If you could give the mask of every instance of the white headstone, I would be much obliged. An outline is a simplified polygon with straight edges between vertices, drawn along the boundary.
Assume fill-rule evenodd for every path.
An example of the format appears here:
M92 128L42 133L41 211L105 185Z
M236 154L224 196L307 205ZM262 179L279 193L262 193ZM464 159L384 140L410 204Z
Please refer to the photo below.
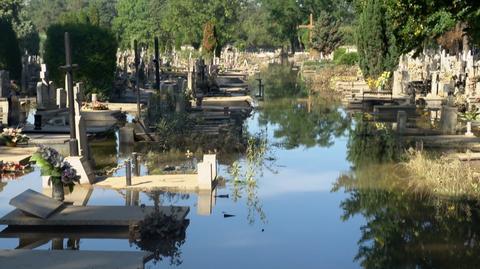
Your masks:
M65 89L61 88L58 88L56 92L56 104L59 109L67 108L66 107L66 100L67 98Z
M75 108L75 115L76 133L77 141L78 139L79 153L80 155L90 159L90 155L86 130L86 125L84 120L81 115L81 110L82 102L81 100L83 85L82 83L77 83L74 87L74 96L75 100L74 104Z

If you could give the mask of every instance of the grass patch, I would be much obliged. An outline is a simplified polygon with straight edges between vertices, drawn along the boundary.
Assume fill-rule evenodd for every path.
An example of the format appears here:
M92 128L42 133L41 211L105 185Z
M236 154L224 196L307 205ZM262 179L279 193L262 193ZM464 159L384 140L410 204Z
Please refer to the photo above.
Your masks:
M408 152L408 159L404 164L405 168L409 171L409 177L410 186L416 191L429 193L440 196L445 196L461 198L480 198L480 175L477 168L473 167L470 162L463 162L455 158L450 158L444 155L438 157L422 152Z

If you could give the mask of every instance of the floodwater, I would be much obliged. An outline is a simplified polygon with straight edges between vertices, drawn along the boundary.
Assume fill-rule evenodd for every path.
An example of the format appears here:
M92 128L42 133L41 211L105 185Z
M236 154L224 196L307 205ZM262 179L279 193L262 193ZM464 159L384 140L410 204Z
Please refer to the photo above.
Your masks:
M221 176L227 180L211 194L130 193L94 188L84 201L89 205L155 205L190 206L189 221L184 234L180 232L179 239L163 243L159 259L147 263L146 268L476 268L480 262L478 254L480 230L478 204L474 202L435 199L411 193L402 188L403 184L388 164L359 165L364 160L384 160L377 154L389 155L388 151L373 147L363 147L364 151L358 151L361 143L382 144L377 140L355 135L359 128L343 109L327 101L310 103L294 99L272 102L256 112L245 124L249 134L262 134L267 146L260 163L255 164L253 173L246 177L255 183L250 184L236 183L229 168L232 159L221 161ZM13 249L23 244L37 249L58 249L138 251L141 245L126 238L110 239L106 230L103 238L38 238L37 244L16 238L0 238L0 249ZM29 188L42 192L40 172L37 170L18 179L0 183L0 216L13 209L8 203L11 198ZM99 156L98 166L124 162L114 138L94 143L94 156ZM236 157L241 170L236 176L239 181L248 173L248 157ZM146 164L142 169L142 174L150 173Z

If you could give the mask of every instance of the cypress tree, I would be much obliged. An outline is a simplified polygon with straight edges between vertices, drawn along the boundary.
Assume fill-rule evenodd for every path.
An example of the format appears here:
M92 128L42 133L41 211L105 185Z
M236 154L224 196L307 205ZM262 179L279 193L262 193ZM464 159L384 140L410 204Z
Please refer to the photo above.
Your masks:
M21 76L22 67L21 62L21 54L17 37L13 29L11 22L4 19L0 19L0 70L6 70L10 72L10 78L19 80Z
M362 7L362 11L359 19L357 35L357 44L359 56L359 61L360 67L365 77L377 78L385 71L393 71L397 64L399 56L397 50L395 39L390 27L385 6L383 0L366 0Z

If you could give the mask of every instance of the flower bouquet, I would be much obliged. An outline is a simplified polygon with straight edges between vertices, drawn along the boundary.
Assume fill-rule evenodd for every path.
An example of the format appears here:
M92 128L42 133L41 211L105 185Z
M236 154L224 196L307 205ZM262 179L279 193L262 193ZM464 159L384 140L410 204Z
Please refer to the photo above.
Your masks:
M69 187L70 192L73 191L74 185L79 182L79 177L76 171L69 163L65 161L63 156L58 153L55 149L47 147L41 147L38 152L37 152L32 156L31 160L35 162L40 167L42 176L49 176L52 184L53 197L58 200L63 201L64 194L63 187Z
M0 140L4 142L6 146L13 147L14 147L19 143L23 143L28 142L29 138L29 137L23 134L22 133L22 129L18 128L7 128L3 130L3 131L0 135Z

